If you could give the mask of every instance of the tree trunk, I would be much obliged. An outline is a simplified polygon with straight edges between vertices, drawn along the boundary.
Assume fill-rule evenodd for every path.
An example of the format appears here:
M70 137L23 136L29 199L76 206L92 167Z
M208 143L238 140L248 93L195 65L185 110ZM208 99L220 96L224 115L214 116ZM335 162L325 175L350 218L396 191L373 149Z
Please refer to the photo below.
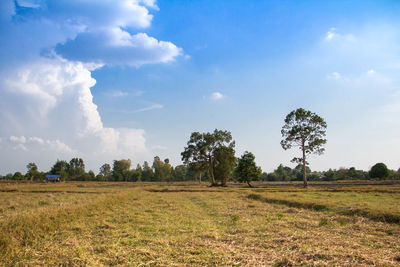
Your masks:
M302 159L303 167L303 175L304 187L305 189L308 185L307 183L306 170L306 161L305 148L304 141L303 139L302 145L303 161Z
M215 186L216 184L214 176L213 167L213 163L212 156L209 156L209 171L211 178L211 186Z
M201 184L202 173L200 171L199 176L199 183Z
M250 183L250 181L247 181L248 186L251 188L253 188L253 187Z

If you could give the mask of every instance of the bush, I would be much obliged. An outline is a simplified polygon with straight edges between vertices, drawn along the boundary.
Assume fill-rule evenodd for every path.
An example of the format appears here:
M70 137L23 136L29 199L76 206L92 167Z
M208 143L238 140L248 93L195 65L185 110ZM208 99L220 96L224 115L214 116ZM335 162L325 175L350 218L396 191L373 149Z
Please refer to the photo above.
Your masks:
M383 179L388 177L389 175L389 171L387 167L384 163L376 163L371 169L369 173L370 177L372 178L376 178Z

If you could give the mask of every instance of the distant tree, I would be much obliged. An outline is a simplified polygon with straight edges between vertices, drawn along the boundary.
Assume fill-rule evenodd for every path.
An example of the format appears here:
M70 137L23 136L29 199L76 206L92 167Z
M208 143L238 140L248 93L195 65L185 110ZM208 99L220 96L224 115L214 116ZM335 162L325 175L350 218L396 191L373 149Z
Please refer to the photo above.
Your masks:
M170 180L171 182L172 177L173 169L172 165L169 163L169 159L165 159L164 162L163 171L164 179L169 182Z
M65 160L57 160L55 164L52 167L50 171L51 174L59 174L61 179L62 180L64 181L68 179L69 175L68 173L69 165Z
M89 179L90 180L92 181L96 180L96 176L94 172L91 170L90 169L88 173Z
M135 169L133 169L129 171L129 181L133 182L137 182L141 180L141 172Z
M140 164L137 164L137 166L135 170L136 170L136 181L142 181L143 170Z
M383 179L388 177L389 175L389 170L385 164L383 163L376 163L371 169L369 173L370 177L372 178L376 178Z
M303 167L303 175L304 187L307 187L306 166L307 165L306 156L311 153L316 154L322 154L324 151L323 145L326 144L327 140L323 138L326 134L326 129L327 125L323 118L312 112L300 108L293 111L288 114L285 119L285 123L281 131L282 137L284 138L281 142L282 148L286 150L295 147L299 147L302 152L302 158L293 158L291 162L301 163Z
M99 173L99 174L96 175L95 180L98 181L105 181L105 179L103 175Z
M153 178L153 174L154 176L153 170L149 165L147 161L144 161L142 173L142 181L151 181Z
M260 177L261 180L264 181L268 181L268 173L266 172L262 172L261 176Z
M192 162L188 164L189 171L195 175L197 177L198 175L199 179L199 183L201 183L202 179L202 177L203 173L207 171L209 167L208 166L208 162Z
M111 168L110 164L106 163L104 164L100 167L100 169L99 174L103 176L104 181L109 181L112 176Z
M164 161L161 161L159 157L157 155L154 159L152 167L154 171L153 181L170 181L171 179L172 171L172 167L169 163L169 159L165 159Z
M28 170L26 176L30 181L37 180L39 175L39 173L37 165L34 163L29 163L26 167Z
M235 174L239 182L244 183L246 182L249 186L250 187L252 187L251 182L252 181L254 181L259 180L262 173L261 167L257 166L255 162L255 157L251 152L245 151L243 155L239 158L237 166L235 170Z
M172 178L175 181L185 181L186 179L188 169L186 165L179 165L174 168Z
M15 172L12 178L14 180L24 180L24 177L21 172Z
M215 155L214 168L215 175L220 181L220 185L222 186L226 186L227 182L233 171L236 165L237 160L235 156L235 151L233 147L227 146L223 146L216 148L214 155Z
M223 147L234 149L235 143L232 139L231 132L225 131L215 129L213 133L205 133L193 132L191 135L186 147L185 147L183 152L181 153L183 162L186 164L194 163L207 164L209 172L211 179L211 186L217 185L216 179L214 174L214 170L217 150L221 154L219 155L224 155L225 149L221 150L222 146ZM220 179L223 185L223 178Z
M72 158L69 163L68 166L68 173L70 178L74 180L80 180L84 179L85 170L85 166L84 162L82 158Z
M131 164L131 161L128 159L123 159L121 160L114 160L113 163L112 175L115 181L128 181L129 177L129 172Z

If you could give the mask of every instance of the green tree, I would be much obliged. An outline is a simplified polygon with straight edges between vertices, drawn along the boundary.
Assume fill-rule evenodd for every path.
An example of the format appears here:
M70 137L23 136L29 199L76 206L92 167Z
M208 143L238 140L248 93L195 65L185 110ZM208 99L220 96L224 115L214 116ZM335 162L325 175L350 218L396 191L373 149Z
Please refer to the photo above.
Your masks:
M55 164L52 167L50 171L51 174L59 174L61 179L62 180L64 181L68 179L69 176L68 171L69 167L68 163L64 160L57 160Z
M142 181L150 181L152 180L154 175L153 170L149 165L147 161L144 161L142 173Z
M26 175L27 177L30 181L37 180L39 177L39 173L37 165L34 163L29 163L26 167L28 170Z
M211 179L211 186L217 185L214 173L214 162L216 158L216 153L220 148L225 147L233 149L235 145L230 132L215 129L213 133L205 133L193 132L190 137L187 146L181 154L183 162L186 164L194 163L207 164L209 172ZM219 152L223 155L222 151Z
M245 151L243 155L239 158L237 166L235 170L235 174L239 182L244 183L246 182L249 186L250 187L252 187L251 182L252 181L254 181L259 180L262 173L261 167L257 166L255 162L255 157L251 152Z
M137 164L136 171L136 181L138 182L142 181L143 170L140 164Z
M293 158L292 162L301 163L303 167L303 175L304 187L307 187L306 166L308 164L306 160L307 155L312 154L322 154L324 151L323 145L326 144L327 140L323 138L326 134L326 129L327 125L323 118L322 118L316 114L301 108L300 108L291 112L286 116L284 125L282 128L281 132L283 139L281 143L282 148L286 150L295 147L299 147L302 152L302 158Z
M167 158L168 159L164 159L163 174L165 178L165 180L169 182L170 180L171 182L172 177L173 169L172 165L169 163L169 159Z
M131 171L130 169L129 176L129 181L136 182L140 181L141 179L141 172L136 169L132 169Z
M388 177L389 175L389 170L385 164L383 163L376 163L371 169L369 173L370 177L372 178L376 178L383 179Z
M89 170L88 175L88 180L93 181L95 181L96 180L96 176L94 172L91 170Z
M156 156L155 155L153 162L152 167L154 171L153 180L156 181L164 181L164 172L163 170L164 166L164 162L161 161L160 157Z
M103 176L104 181L109 181L112 176L111 168L110 164L106 163L104 164L100 167L99 174Z
M214 166L214 171L215 175L220 181L220 185L222 186L226 186L227 182L233 171L236 165L237 160L235 156L235 151L233 147L227 146L221 146L216 149L214 155L215 155Z
M199 177L199 182L200 184L202 180L202 176L204 172L208 170L208 163L206 162L192 162L188 164L189 171L194 174L194 175Z
M25 177L23 176L21 172L15 172L12 178L14 180L24 180Z
M69 163L68 166L68 173L70 178L76 180L84 179L85 170L85 166L84 162L82 158L72 158Z
M123 159L121 160L114 160L113 163L112 175L115 181L128 181L129 177L129 172L131 164L131 161L128 159Z
M176 181L184 181L186 180L187 172L187 166L185 165L179 165L175 167L173 171L173 180Z

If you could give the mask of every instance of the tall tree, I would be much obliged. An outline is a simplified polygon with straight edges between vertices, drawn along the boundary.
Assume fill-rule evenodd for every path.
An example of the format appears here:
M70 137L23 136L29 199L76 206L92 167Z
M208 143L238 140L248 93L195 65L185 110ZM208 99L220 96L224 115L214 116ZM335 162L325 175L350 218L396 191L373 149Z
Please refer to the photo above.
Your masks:
M129 172L131 164L131 163L130 159L124 159L120 160L114 160L113 162L113 166L112 175L115 181L128 181L129 177Z
M104 177L104 181L109 181L111 177L112 173L111 171L111 167L110 164L107 163L103 164L100 168L100 172L98 173Z
M302 152L302 158L293 158L291 162L301 163L303 167L303 175L304 187L307 187L306 166L308 164L306 160L307 155L312 154L322 154L324 151L323 145L328 141L324 138L326 134L326 129L327 125L323 118L312 112L301 108L300 108L291 112L286 116L284 125L282 128L281 132L283 139L281 143L282 148L286 150L295 147L299 147Z
M216 149L214 155L215 155L214 168L215 175L220 181L220 185L222 186L226 186L228 180L230 176L231 176L236 164L237 159L236 159L235 155L235 151L233 147L227 146L221 146Z
M209 172L211 179L211 186L217 185L216 180L214 174L214 163L216 155L217 150L222 147L229 147L233 149L235 145L230 132L215 129L213 133L205 133L193 132L191 135L186 147L185 147L183 152L181 153L183 162L186 164L195 163L207 164Z
M143 173L142 167L138 162L136 169L135 168L136 174L136 181L138 182L142 181L142 177Z
M237 166L235 170L235 174L238 179L238 181L242 183L246 182L249 186L250 187L252 187L251 182L252 181L259 180L262 173L261 167L257 166L255 162L255 157L251 152L245 151L243 155L239 158Z
M50 171L51 174L59 174L62 181L63 179L63 181L67 180L69 175L68 174L69 164L64 160L57 160L55 164L52 167Z
M142 173L142 181L151 181L153 178L154 172L153 174L153 169L150 167L148 162L146 161L144 161Z
M28 170L26 176L31 180L29 181L37 180L39 173L37 165L34 163L29 163L26 167Z
M82 158L72 158L69 163L68 167L68 171L69 175L72 179L82 179L84 174L85 174L85 166L84 162Z

